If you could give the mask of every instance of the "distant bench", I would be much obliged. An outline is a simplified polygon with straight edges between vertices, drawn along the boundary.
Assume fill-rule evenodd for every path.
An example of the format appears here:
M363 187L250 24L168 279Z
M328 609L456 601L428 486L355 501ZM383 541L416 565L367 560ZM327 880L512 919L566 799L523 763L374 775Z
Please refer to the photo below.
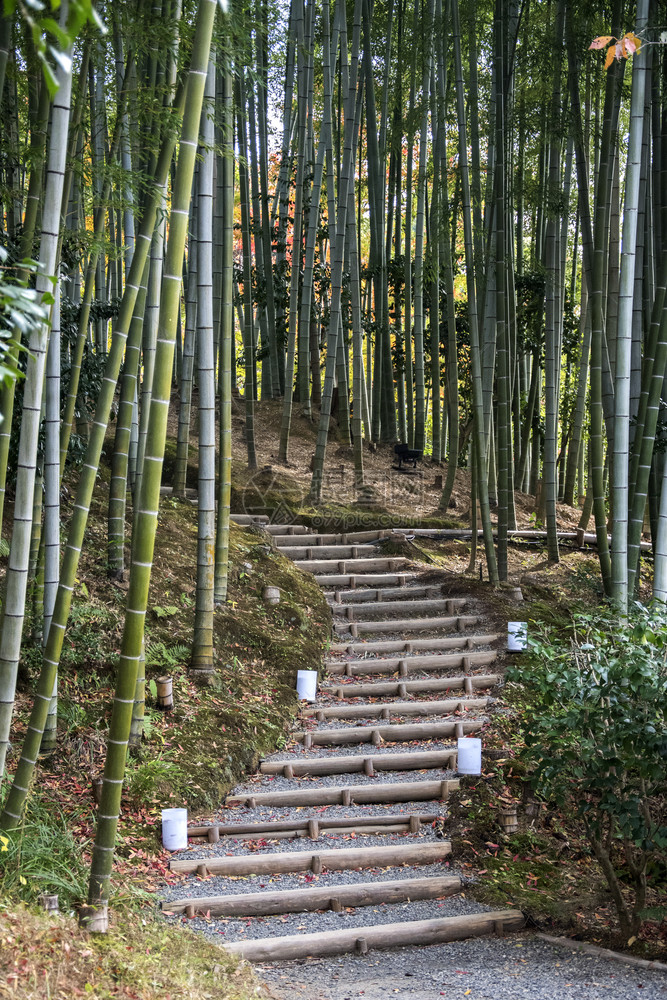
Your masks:
M417 461L421 461L423 455L422 451L411 449L406 443L399 443L394 446L394 451L398 461L398 466L394 467L403 472L403 463L411 463L413 469L416 469Z

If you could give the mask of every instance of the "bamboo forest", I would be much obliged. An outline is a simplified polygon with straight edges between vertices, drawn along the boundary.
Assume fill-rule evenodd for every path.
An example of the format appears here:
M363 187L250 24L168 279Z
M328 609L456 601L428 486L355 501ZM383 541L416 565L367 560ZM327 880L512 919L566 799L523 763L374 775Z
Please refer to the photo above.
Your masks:
M657 0L151 0L4 0L0 31L0 997L230 998L303 995L317 1000L457 995L513 1000L512 976L524 976L522 996L630 997L638 975L657 997L667 969L667 409L667 6ZM567 992L587 958L566 950L571 937L585 942L604 992ZM171 847L168 823L187 808L191 824ZM503 935L516 934L527 951L508 965ZM375 987L360 982L374 954L382 958ZM480 934L492 935L494 952L475 951ZM625 951L623 967L597 946Z

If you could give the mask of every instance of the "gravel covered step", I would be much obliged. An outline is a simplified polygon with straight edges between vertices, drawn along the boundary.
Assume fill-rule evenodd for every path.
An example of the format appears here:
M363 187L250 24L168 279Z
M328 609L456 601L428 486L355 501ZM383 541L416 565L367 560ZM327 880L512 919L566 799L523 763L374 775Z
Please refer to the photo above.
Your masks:
M359 616L389 616L401 613L429 613L445 612L451 616L456 610L456 603L442 598L422 599L408 599L404 594L398 599L363 602L359 607L359 602L350 604L334 603L330 605L333 615L345 615L348 620L353 621Z
M296 839L305 838L316 840L323 835L344 835L350 833L365 835L382 835L398 832L418 832L421 824L431 824L438 818L436 813L408 814L402 812L394 814L384 813L380 816L331 817L324 815L317 819L299 820L271 820L267 822L226 824L218 823L188 827L188 838L206 837L210 843L217 843L222 836L234 839Z
M340 574L345 575L358 573L389 572L393 573L408 565L409 561L404 557L378 557L376 558L363 558L338 560L332 559L304 559L294 558L295 565L303 571L315 574Z
M339 613L338 605L361 604L376 602L392 602L398 600L441 597L440 586L427 586L412 586L408 587L398 586L383 588L367 588L356 590L347 590L325 591L326 598L333 606L334 613Z
M308 526L297 524L293 525L277 524L266 524L263 529L273 536L288 536L311 535L312 531Z
M441 628L449 629L454 628L461 630L465 627L465 623L474 624L478 623L478 617L472 616L444 617L435 615L431 617L413 618L390 618L377 621L361 621L335 622L333 628L339 635L349 631L354 637L359 634L413 631L430 631ZM387 605L381 605L383 612L387 612ZM366 611L366 605L362 610Z
M455 769L457 760L457 748L432 751L352 755L304 759L292 761L263 761L260 765L260 773L282 775L288 778L304 776L330 775L349 773L364 773L369 776L382 771L403 771L442 768Z
M376 573L342 574L331 574L315 575L315 582L324 588L358 588L385 586L403 586L417 578L417 573Z
M243 806L254 808L268 805L283 806L340 805L364 804L382 802L411 802L447 799L450 793L459 787L458 779L376 784L354 785L346 787L297 788L293 790L285 791L246 793L228 796L225 802L226 807Z
M346 546L378 541L388 536L390 532L380 529L375 530L357 531L356 532L321 534L311 533L307 535L303 533L299 538L289 534L282 535L274 532L274 543L280 547L285 546L306 546L341 545Z
M375 640L356 643L345 642L341 643L332 643L329 648L331 653L354 655L361 654L365 657L387 652L401 652L409 654L426 650L461 649L471 649L484 645L490 645L501 637L497 632L486 634L445 636L436 638L416 639L407 640L403 639ZM340 661L325 660L325 665ZM472 616L467 616L464 621L472 620Z
M303 742L305 748L316 745L320 746L369 743L377 745L383 742L405 742L447 738L455 735L462 738L465 734L480 730L483 724L481 721L448 721L438 722L407 724L377 725L362 727L345 727L297 733L296 738Z
M314 717L319 721L330 719L377 718L401 717L408 715L422 716L447 714L451 712L486 708L492 702L489 697L473 699L468 698L425 701L411 701L345 705L338 705L302 710L302 718Z
M346 544L338 544L303 546L282 546L280 550L284 555L297 561L320 559L326 560L331 559L355 559L369 557L378 550L373 543Z
M169 866L171 871L189 874L237 875L294 872L311 870L317 875L324 869L331 871L387 866L430 864L443 859L451 853L451 844L444 840L437 843L422 843L362 848L342 848L329 850L291 851L283 853L254 853L249 855L184 859L171 859Z
M264 939L240 941L225 945L227 950L252 962L289 960L311 956L333 955L354 951L364 955L369 949L392 948L409 945L427 945L496 933L501 934L522 929L525 921L520 910L499 910L453 917L394 923Z
M452 895L460 891L462 886L461 879L455 876L358 883L347 885L272 891L181 899L162 903L161 908L167 914L185 913L189 916L199 913L214 916L251 916L330 909L337 911L345 907L353 907L418 900L434 899Z
M341 674L352 676L369 674L398 673L404 677L411 672L426 670L442 670L460 667L464 672L494 663L498 654L493 650L475 653L449 653L426 655L340 661L324 661L328 674L333 676Z
M464 675L426 680L406 681L373 682L365 684L320 685L320 693L334 696L340 699L360 697L374 698L396 695L403 698L410 694L435 693L464 687L470 694L475 689L483 689L495 686L499 681L499 674L487 674L485 675Z

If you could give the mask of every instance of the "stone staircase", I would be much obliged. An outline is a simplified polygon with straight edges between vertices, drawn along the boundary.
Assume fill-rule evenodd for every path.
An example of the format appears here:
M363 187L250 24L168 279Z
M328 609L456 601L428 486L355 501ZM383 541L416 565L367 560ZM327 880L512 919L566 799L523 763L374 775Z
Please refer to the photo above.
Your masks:
M171 870L187 875L187 885L162 903L163 912L202 923L202 929L218 934L228 949L256 963L433 943L521 929L525 920L519 910L490 911L458 895L466 888L442 831L446 799L458 787L456 739L481 731L494 700L489 693L501 679L496 649L500 634L487 627L483 609L472 597L443 597L440 585L405 558L382 554L386 530L317 535L301 525L263 525L281 551L305 571L313 573L333 610L333 641L326 654L317 702L302 708L291 746L261 763L258 773L226 798L223 820L190 828L193 847L170 861ZM247 523L264 519L240 516Z

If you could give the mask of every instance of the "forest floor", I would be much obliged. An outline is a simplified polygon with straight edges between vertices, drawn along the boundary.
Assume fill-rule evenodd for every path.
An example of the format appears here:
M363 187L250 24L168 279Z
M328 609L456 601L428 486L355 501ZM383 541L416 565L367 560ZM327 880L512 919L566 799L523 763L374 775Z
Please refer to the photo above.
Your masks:
M87 938L77 930L72 909L85 895L95 808L90 786L104 759L104 734L121 631L126 584L109 582L106 573L106 484L109 472L104 470L89 525L61 671L58 755L41 762L22 830L0 849L0 997L105 997L238 1000L267 994L253 973L183 927L167 927L154 917L154 895L171 875L159 838L160 808L187 803L191 818L211 816L227 790L265 754L281 745L295 715L294 676L297 666L317 666L329 635L329 613L318 587L273 549L260 530L233 528L229 604L218 617L215 646L221 671L213 688L196 687L186 671L194 605L196 520L193 504L169 498L162 501L147 634L147 722L144 742L129 762L114 877L113 930L105 940ZM436 478L447 471L427 461L414 476L394 472L392 447L363 452L371 492L356 495L351 450L330 441L322 503L315 508L307 499L316 426L295 414L288 466L276 459L280 403L258 405L256 424L258 471L248 473L240 414L234 420L233 511L271 513L277 522L295 518L327 530L397 524L470 527L468 472L459 469L449 511L439 511ZM466 789L455 805L457 858L471 876L481 876L472 892L481 903L521 906L538 927L606 945L614 943L614 914L580 832L571 818L552 811L506 842L487 834L485 796ZM601 595L596 552L563 547L560 564L548 564L543 546L522 543L510 546L510 583L521 585L526 602L520 616L544 618L597 602ZM510 705L486 739L486 745L509 751L506 760L492 768L483 787L515 793L526 783L517 762L520 698ZM417 559L461 578L470 562L470 542L415 540ZM40 660L38 642L23 657L13 743L18 748L30 705L30 687ZM647 924L645 936L632 947L637 955L666 958L667 934L664 926ZM176 710L167 717L154 708L154 679L168 671L174 678ZM59 892L64 915L55 921L34 911L37 894L46 890ZM481 544L467 585L494 602L486 577ZM537 528L534 498L517 494L518 527ZM267 608L260 596L267 583L279 586L284 596L278 608ZM580 510L559 506L559 527L572 530L580 519ZM169 484L176 443L168 441L164 481ZM196 487L195 438L187 476ZM645 586L649 584L650 562L644 561ZM286 996L275 979L275 997ZM318 996L303 981L304 995Z

